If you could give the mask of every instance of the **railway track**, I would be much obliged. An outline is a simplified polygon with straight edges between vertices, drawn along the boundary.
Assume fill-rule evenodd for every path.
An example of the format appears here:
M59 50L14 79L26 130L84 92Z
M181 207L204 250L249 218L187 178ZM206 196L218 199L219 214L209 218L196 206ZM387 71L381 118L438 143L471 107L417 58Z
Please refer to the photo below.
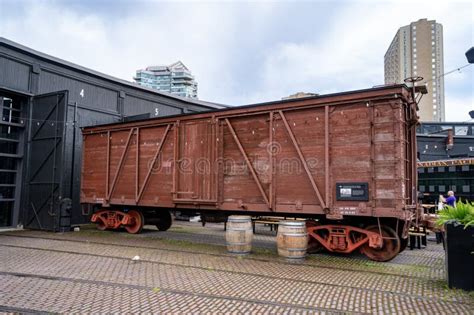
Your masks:
M123 284L100 281L68 278L64 277L35 275L24 273L0 271L0 276L7 276L26 279L56 281L69 283L73 285L81 284L105 287L130 289L136 291L142 291L142 293L147 293L152 292L171 295L176 299L178 299L183 296L188 297L190 296L200 298L222 300L247 303L251 304L281 308L280 311L285 311L294 310L308 312L324 312L332 314L339 313L330 309L318 307L308 307L286 303L263 301L256 299L252 299L226 296L211 294L200 293L174 289L162 288L157 289L153 287L140 285ZM0 311L27 313L37 314L42 312L35 309L19 308L0 305ZM357 312L357 314L362 314L364 313Z
M437 276L421 276L414 273L407 272L407 270L396 270L405 265L390 263L370 263L361 265L356 263L357 259L346 257L332 257L333 259L323 263L311 260L311 261L306 260L297 263L300 265L316 268L324 268L330 270L336 270L351 271L371 274L388 275L412 279L414 278L424 280L440 280L444 279L444 273ZM0 239L7 236L13 237L30 239L51 240L76 243L81 244L92 244L106 246L113 246L121 248L143 249L167 252L172 253L183 253L193 255L204 255L213 257L230 258L235 258L235 255L206 252L185 249L159 248L152 246L132 244L127 244L123 242L108 242L89 240L68 239L53 237L28 236L24 235L14 235L5 233L0 235ZM248 257L242 258L246 261L264 262L285 265L289 265L289 261L279 260L275 260L274 256L273 258ZM381 264L389 270L374 269ZM336 259L346 264L343 265L339 264L335 266L334 261ZM417 267L415 271L423 268ZM393 266L392 270L388 267Z
M350 274L342 272L338 270L338 275L332 276L331 272L322 270L313 266L301 265L296 266L287 264L281 267L284 263L275 264L268 261L257 260L260 263L264 262L270 271L265 272L261 270L245 270L244 265L248 263L247 261L239 261L238 271L225 268L215 267L216 263L225 267L228 263L223 261L213 262L207 264L192 263L180 263L178 259L172 262L167 262L162 259L140 259L141 263L152 264L173 267L178 267L190 270L200 270L206 272L210 271L236 275L249 276L256 278L268 280L283 281L288 283L313 285L326 286L341 289L348 289L367 292L371 294L388 294L404 298L415 298L434 302L438 300L437 296L443 296L443 291L437 288L435 282L424 279L417 279L383 274L367 275L361 276L357 270L350 270L357 273L351 277L360 280L356 283L366 282L358 285L350 285L348 280L345 284L341 284L338 279L350 276ZM96 254L84 251L90 250L90 248L80 248L76 245L76 250L71 250L31 247L35 244L28 246L2 244L0 246L66 254L113 259L129 262L131 256L130 252L123 255L116 255ZM299 276L308 273L315 274L315 279L310 279ZM215 256L236 261L237 259L222 255L213 255ZM400 283L399 277L403 279L404 285L408 288L403 288L395 283ZM465 302L461 302L451 299L449 303L456 303L465 304ZM427 292L432 292L431 297L420 295ZM317 276L317 274L328 274L327 278ZM393 282L392 287L388 288L384 288L387 284ZM159 252L164 250L158 249L151 249L154 251ZM282 270L286 270L287 274L282 274ZM69 248L75 248L72 246L66 246ZM76 242L83 243L92 244L86 242ZM275 270L275 265L279 265ZM367 271L361 273L367 273Z
M50 315L51 313L52 312L41 311L33 309L18 307L14 307L4 306L0 305L0 312L3 312L9 314L23 314L28 315L32 314L39 315Z
M0 234L1 252L0 276L15 277L18 281L23 277L33 277L29 281L46 280L73 286L79 284L101 286L105 283L111 288L121 288L143 292L154 290L154 286L159 286L160 292L172 299L208 299L240 304L246 301L253 307L261 306L273 307L272 311L281 311L289 307L304 312L311 310L319 311L370 312L394 312L396 305L405 305L412 310L420 310L433 308L441 312L455 309L462 313L474 306L472 299L461 294L456 297L448 295L436 282L420 278L414 278L355 270L340 270L336 267L330 268L304 264L295 265L283 262L273 262L267 259L251 258L240 259L224 254L197 253L189 250L184 252L177 249L159 249L148 246L110 244L106 242L71 240L50 237L14 236ZM362 296L367 299L366 306L340 305L333 305L331 301L346 301L359 300ZM133 263L130 258L137 252L143 253L139 263ZM101 276L111 270L113 274ZM121 273L115 274L118 269Z
M228 273L239 275L251 275L258 278L281 280L287 281L330 286L338 288L348 288L373 292L387 293L389 291L374 289L370 289L347 285L330 283L318 281L310 281L285 277L281 277L268 275L254 274L247 272L236 271L216 268L209 268L176 263L169 263L150 260L140 259L140 263L146 263L170 266L177 266L185 268L199 269L205 271L212 271ZM130 257L123 257L107 255L100 255L87 253L50 249L45 249L33 248L25 246L7 245L0 244L0 247L7 247L27 249L70 254L104 258L119 259L130 263ZM390 292L390 294L401 296L409 296L409 294L394 292ZM426 300L434 300L433 298L417 297ZM459 303L456 301L451 301L454 303Z

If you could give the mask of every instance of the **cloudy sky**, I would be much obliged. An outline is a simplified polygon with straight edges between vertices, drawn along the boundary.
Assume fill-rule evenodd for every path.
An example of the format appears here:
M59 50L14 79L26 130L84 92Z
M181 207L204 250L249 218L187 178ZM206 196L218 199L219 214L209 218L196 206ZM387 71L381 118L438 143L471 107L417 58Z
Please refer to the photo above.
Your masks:
M0 0L0 36L49 54L126 80L132 80L135 70L150 65L171 63L180 59L191 69L199 83L199 99L234 105L239 105L278 99L298 91L313 92L322 94L370 87L383 83L383 56L398 28L421 18L435 19L444 26L445 72L467 64L464 54L474 43L474 6L471 1L285 1L221 2L176 1L172 2L119 0L43 1ZM469 119L467 112L474 109L474 65L445 77L446 111L447 120L465 121Z

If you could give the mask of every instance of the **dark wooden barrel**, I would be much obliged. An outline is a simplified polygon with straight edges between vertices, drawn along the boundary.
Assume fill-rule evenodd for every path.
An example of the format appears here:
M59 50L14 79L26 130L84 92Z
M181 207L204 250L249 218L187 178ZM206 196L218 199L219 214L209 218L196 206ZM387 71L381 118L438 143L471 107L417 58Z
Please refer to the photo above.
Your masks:
M252 244L253 233L251 217L249 216L237 215L233 215L228 217L227 224L226 237L226 241L227 249L230 253L241 254L246 254L250 253Z
M294 220L290 221L280 221L279 224L277 238L277 242L278 254L283 257L291 259L301 259L305 257L308 243L308 238L305 221L301 220Z

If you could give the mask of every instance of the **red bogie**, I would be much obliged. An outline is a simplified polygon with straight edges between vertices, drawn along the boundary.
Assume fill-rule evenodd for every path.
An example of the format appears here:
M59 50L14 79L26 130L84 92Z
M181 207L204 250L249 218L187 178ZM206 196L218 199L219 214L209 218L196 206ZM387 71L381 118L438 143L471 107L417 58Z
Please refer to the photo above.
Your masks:
M321 225L307 228L309 236L316 240L329 251L343 253L350 253L364 244L368 242L370 247L378 248L382 247L383 241L380 234L368 231L367 230L351 226L343 225Z
M310 243L316 241L330 252L334 252L348 254L359 248L363 254L364 254L372 260L379 261L387 261L393 258L399 253L400 247L400 240L397 234L389 227L384 225L380 226L376 225L367 227L366 229L345 225L314 225L306 227L310 238Z
M117 229L123 226L129 233L134 234L141 232L144 224L144 220L143 216L140 212L136 210L132 210L126 213L122 211L116 210L102 210L92 215L91 222L96 223L99 230L113 229Z

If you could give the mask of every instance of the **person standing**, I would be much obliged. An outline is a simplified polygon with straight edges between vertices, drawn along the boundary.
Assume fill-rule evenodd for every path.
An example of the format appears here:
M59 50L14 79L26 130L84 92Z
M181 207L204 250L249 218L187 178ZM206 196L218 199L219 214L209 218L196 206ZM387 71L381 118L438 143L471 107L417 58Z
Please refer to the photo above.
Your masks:
M456 207L456 198L453 191L448 191L448 196L445 200L446 205L453 207Z
M447 196L449 197L445 198L444 196L440 195L439 200L438 210L442 210L443 206L443 204L448 206L455 207L456 207L456 198L453 191L448 191ZM435 231L436 238L436 242L438 243L442 242L443 244L443 248L445 248L444 237L444 226L441 226L439 231Z

